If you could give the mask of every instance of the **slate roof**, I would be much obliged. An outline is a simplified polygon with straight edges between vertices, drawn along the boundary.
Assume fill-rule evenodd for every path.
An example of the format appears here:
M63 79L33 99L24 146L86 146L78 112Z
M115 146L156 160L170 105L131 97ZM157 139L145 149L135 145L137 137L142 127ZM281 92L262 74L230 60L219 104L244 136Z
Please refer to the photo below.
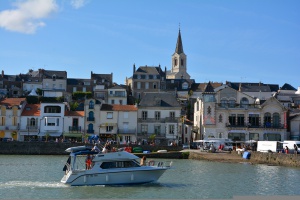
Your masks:
M145 93L144 97L141 100L139 104L139 106L152 107L181 107L181 106L174 95L166 92L162 93Z
M139 109L134 105L126 105L110 104L102 104L101 109L99 110L104 111L136 111Z
M67 79L67 73L66 71L62 71L46 70L41 70L42 72L43 78L51 78L51 80L54 74L56 77L56 79Z
M84 81L85 82L89 81L90 83L91 79L87 79L73 78L67 78L67 85L84 85Z
M166 89L169 90L174 90L176 87L177 91L183 90L181 91L185 91L190 90L191 86L194 82L194 79L166 79ZM187 89L183 89L182 86L182 84L185 82L187 82L189 86Z
M140 66L135 72L134 74L142 74L140 75L144 74L159 75L163 75L165 74L160 67L161 66Z
M203 92L205 91L205 87L206 88L208 83L193 83L191 87L192 91ZM211 85L214 89L223 85L223 83L214 82L210 82Z
M180 28L179 30L176 46L175 53L182 54L180 53L184 53L183 48L182 42Z
M286 83L279 89L282 90L292 90L297 91L294 87L287 83Z
M16 105L18 106L22 104L26 99L24 98L6 98L0 101L0 105L4 105L8 107L11 107Z
M107 82L112 83L113 79L112 74L96 74L92 72L91 73L91 79L101 81L101 80L105 80Z
M279 85L277 84L267 84L256 82L258 83L242 82L244 83L238 82L232 82L226 81L226 85L227 85L236 90L239 90L241 84L241 92L260 92L258 91L267 92L277 92L279 89Z
M21 114L21 116L40 116L40 104L26 104L26 105Z

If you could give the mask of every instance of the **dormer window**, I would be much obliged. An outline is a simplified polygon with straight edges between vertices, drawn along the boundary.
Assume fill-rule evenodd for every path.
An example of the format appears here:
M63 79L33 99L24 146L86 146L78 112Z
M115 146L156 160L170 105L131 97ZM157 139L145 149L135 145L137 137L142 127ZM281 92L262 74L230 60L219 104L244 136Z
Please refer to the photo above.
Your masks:
M188 85L189 86L187 82L184 82L182 85L182 89L188 89Z
M52 77L52 80L55 81L56 81L56 77L55 73Z

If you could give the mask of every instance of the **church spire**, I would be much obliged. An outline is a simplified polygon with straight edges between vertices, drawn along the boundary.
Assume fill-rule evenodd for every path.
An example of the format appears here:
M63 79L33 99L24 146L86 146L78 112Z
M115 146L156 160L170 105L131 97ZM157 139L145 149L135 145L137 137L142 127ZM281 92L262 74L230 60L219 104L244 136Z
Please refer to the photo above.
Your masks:
M183 48L181 36L180 27L179 30L177 41L175 52L176 53L180 54L183 53L184 53Z

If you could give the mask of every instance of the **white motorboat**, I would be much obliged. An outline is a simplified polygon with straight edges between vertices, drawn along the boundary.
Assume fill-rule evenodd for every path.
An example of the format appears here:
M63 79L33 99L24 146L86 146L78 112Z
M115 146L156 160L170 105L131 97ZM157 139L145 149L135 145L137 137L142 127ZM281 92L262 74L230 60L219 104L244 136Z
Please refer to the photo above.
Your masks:
M153 182L157 181L162 174L168 169L170 169L172 163L165 165L167 163L159 162L155 163L155 161L151 160L145 166L140 164L137 160L139 157L125 151L121 151L105 153L97 153L91 150L91 148L83 146L73 147L67 149L66 151L71 153L64 168L65 174L61 180L62 183L68 184L73 186L90 185L116 185L135 184L139 184ZM90 167L86 167L86 159L89 155L92 159Z

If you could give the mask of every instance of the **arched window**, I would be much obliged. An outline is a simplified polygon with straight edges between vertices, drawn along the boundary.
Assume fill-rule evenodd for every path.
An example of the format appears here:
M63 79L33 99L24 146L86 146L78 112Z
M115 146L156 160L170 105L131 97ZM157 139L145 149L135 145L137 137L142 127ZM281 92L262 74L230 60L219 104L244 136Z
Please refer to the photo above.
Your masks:
M88 131L86 132L90 133L93 133L93 124L89 124L88 127Z
M280 127L280 118L279 113L273 113L273 127Z
M34 118L31 118L30 121L30 126L36 126L36 122Z
M264 114L264 126L267 128L271 127L271 114L268 112Z
M89 109L94 109L94 101L91 100L89 103Z
M230 99L229 102L229 106L230 108L234 108L235 106L235 99Z
M174 66L177 66L177 58L175 58L174 61Z
M249 104L249 100L245 97L243 97L240 101L240 107L242 108L246 108L247 109Z
M227 108L228 107L228 103L227 99L222 99L221 102L221 107L223 108Z
M89 113L88 121L94 121L94 113L95 112L91 111Z

